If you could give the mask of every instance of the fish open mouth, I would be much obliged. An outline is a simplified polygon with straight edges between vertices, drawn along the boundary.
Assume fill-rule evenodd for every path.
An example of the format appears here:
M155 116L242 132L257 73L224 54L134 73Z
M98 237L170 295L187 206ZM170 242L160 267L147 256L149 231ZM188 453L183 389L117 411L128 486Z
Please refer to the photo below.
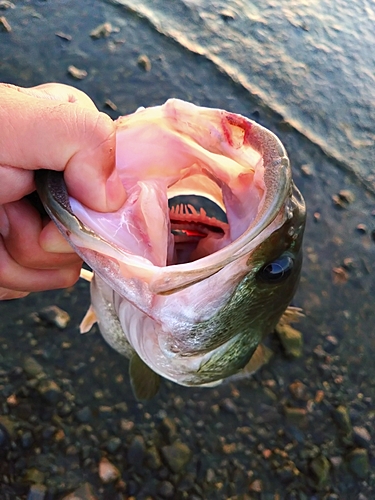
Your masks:
M171 261L167 265L181 264L193 261L209 254L206 245L202 244L204 239L212 239L219 240L224 238L228 233L229 227L227 217L225 211L218 205L208 198L198 195L178 195L168 199L169 215L171 228L171 232L173 236L174 250Z

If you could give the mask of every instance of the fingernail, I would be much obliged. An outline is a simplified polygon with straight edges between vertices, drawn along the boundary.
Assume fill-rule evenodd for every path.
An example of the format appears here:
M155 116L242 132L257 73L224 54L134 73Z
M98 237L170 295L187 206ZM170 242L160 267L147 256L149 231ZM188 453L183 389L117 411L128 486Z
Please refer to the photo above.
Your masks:
M43 229L40 234L39 239L39 243L42 249L47 252L52 253L74 253L74 251L67 241L61 234L56 227L53 222L49 222Z
M6 213L4 206L0 206L0 233L5 239L9 234L9 228L10 230L9 220Z
M119 176L117 170L115 169L107 180L106 185L107 208L110 212L118 210L126 201L126 192L123 186Z

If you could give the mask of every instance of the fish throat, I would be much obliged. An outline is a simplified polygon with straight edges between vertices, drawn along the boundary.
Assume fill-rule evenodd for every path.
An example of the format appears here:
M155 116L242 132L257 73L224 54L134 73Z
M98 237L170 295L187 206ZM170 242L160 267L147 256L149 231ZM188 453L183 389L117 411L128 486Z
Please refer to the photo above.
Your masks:
M173 252L169 252L170 256L168 260L168 265L181 264L193 261L206 256L213 252L218 243L229 233L229 226L226 214L223 209L211 200L203 196L195 195L179 195L173 197L168 200L170 224L174 247Z

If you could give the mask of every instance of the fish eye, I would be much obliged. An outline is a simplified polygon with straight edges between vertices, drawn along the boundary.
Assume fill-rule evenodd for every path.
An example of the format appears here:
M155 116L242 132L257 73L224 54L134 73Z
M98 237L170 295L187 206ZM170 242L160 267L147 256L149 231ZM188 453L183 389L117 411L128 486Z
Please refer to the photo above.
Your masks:
M259 270L258 274L258 278L262 281L267 283L274 284L279 283L286 279L291 273L294 265L294 260L290 254L282 254L281 256L273 261L268 263Z

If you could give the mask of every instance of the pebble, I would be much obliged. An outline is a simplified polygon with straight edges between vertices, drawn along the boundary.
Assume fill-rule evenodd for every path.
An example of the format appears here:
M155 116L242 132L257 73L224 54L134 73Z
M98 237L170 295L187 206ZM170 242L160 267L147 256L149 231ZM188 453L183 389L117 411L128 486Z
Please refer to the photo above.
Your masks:
M313 459L310 463L310 468L313 475L318 488L324 485L327 481L329 475L330 467L330 463L328 459L323 455L319 455Z
M370 434L365 427L362 427L356 426L354 427L353 428L353 437L355 442L359 447L363 448L367 448L370 446L371 442L371 436Z
M27 498L27 500L43 500L45 499L47 490L46 486L39 484L35 485L32 485L29 491Z
M151 62L147 55L143 54L138 57L137 64L147 72L149 72L151 69Z
M21 436L21 444L24 449L27 449L31 447L34 442L34 439L32 434L31 431L25 431Z
M73 65L69 65L67 71L69 75L76 79L81 80L87 77L88 74L86 70L77 68Z
M171 445L162 447L161 451L164 459L171 470L176 473L181 472L186 466L190 460L191 456L191 452L188 446L182 442L176 441Z
M23 365L23 370L24 368L25 373L31 377L35 377L43 373L43 369L42 365L37 362L36 359L30 356L30 357L25 358Z
M103 457L99 463L99 469L98 473L101 480L104 484L107 484L115 481L120 477L120 473L117 467L114 466L108 459L104 458Z
M150 469L155 470L159 469L162 465L160 455L156 447L155 446L151 446L147 451L146 458L147 461L147 465Z
M175 489L172 483L168 481L163 481L159 484L158 489L158 494L164 498L174 498Z
M77 489L73 492L63 497L62 500L98 500L98 498L95 494L92 486L89 483L85 483L82 485Z
M142 436L138 435L133 438L128 449L127 458L129 464L135 466L141 466L145 457L145 453L146 449L144 440Z
M122 443L121 439L119 437L113 436L107 441L106 446L107 451L111 453L115 453L120 447Z
M49 379L42 379L38 385L37 389L39 393L47 402L52 403L57 403L62 395L61 389L59 387L53 380Z
M92 416L92 414L91 410L87 405L76 412L76 417L79 422L83 423L87 423L91 420Z
M171 418L165 417L160 424L159 429L160 432L164 438L168 443L171 443L175 438L177 434L176 428L176 424L175 423Z
M356 448L348 455L349 467L350 469L355 476L361 479L365 479L368 475L369 471L369 458L367 450L360 448Z
M303 346L303 338L301 332L295 329L287 324L278 324L275 329L278 336L282 345L286 355L292 358L298 358L302 356Z
M108 37L112 32L113 30L111 23L107 22L105 22L99 25L90 32L90 36L95 39L104 38Z
M55 305L51 305L44 308L38 312L39 317L44 321L61 329L65 329L70 321L70 317L68 313Z
M341 405L334 410L332 415L334 420L340 429L342 431L347 434L350 434L352 431L352 425L350 419L348 410L345 406Z

